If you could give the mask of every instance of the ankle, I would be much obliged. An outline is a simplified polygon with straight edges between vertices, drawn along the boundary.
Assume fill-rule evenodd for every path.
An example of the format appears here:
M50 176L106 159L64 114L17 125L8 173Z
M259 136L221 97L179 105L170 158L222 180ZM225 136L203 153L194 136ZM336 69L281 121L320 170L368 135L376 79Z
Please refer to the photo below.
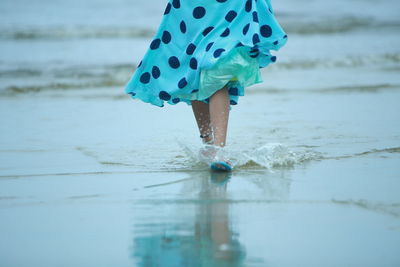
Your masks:
M225 142L221 141L223 142L217 141L214 140L213 145L218 147L221 148L225 147L226 143L225 145Z
M203 144L212 145L213 145L213 141L212 138L206 138L202 140Z
M200 137L202 140L203 144L208 144L212 145L213 143L213 137L211 133L207 133L209 134L200 135Z

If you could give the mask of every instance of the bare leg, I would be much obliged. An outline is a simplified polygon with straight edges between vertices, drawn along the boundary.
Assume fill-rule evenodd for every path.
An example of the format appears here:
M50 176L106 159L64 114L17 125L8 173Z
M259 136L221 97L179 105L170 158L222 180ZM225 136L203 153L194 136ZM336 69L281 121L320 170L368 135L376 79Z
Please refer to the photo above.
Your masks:
M193 102L192 100L192 107L194 115L196 119L200 134L207 137L202 138L203 142L203 143L212 144L213 142L211 124L210 126L210 121L209 104L205 103L201 101L194 100Z
M200 134L207 137L202 139L204 143L215 145L207 148L200 153L207 158L215 158L217 152L216 147L224 147L226 144L227 131L230 107L228 89L226 86L213 94L210 98L209 104L199 101L192 101L192 108L199 128ZM220 157L222 160L231 165L229 160ZM220 164L219 164L218 168L223 169L226 167Z
M214 137L213 144L217 146L224 147L226 143L227 130L229 115L229 109L230 105L229 100L229 94L226 86L214 93L210 98L209 110L210 118L210 122Z

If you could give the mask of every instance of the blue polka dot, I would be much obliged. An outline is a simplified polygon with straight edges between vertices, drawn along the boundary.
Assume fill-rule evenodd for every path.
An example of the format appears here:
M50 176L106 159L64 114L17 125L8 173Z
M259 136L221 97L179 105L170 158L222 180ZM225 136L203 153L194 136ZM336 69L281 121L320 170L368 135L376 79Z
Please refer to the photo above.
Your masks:
M171 35L169 31L164 31L162 37L162 39L163 43L168 44L171 40L172 36L171 38Z
M174 8L178 9L179 7L180 9L180 0L173 0L172 4Z
M252 13L253 19L254 22L259 22L258 17L258 15L256 11L255 11Z
M201 6L197 6L199 7L194 8L193 13L193 17L197 19L199 19L205 16L206 12L205 8Z
M255 46L251 48L250 53L250 57L255 58L259 55L259 49Z
M242 32L243 32L244 35L246 35L249 29L250 25L250 23L249 23L245 25Z
M230 33L230 29L228 28L227 27L221 35L219 36L224 37L225 37L229 35Z
M209 51L213 45L215 43L213 42L209 42L211 43L207 44L206 49L206 51Z
M194 58L191 58L190 63L190 67L195 70L196 68L197 70L198 63L196 59L197 58L192 57Z
M161 41L158 37L157 39L155 39L151 42L150 47L150 49L154 50L159 48Z
M171 96L168 92L164 91L160 91L159 96L159 98L166 101L170 100Z
M256 33L253 35L252 42L253 40L253 44L259 43L260 41L259 35Z
M193 89L191 93L194 93L199 91L199 89L194 89L194 91Z
M267 38L271 36L272 34L272 30L270 26L268 25L262 25L260 28L260 32L263 37Z
M230 100L230 104L233 105L237 105L237 102L233 100Z
M180 29L182 33L186 33L186 28L187 30L186 25L186 23L182 20L180 24Z
M274 62L278 59L277 58L276 56L272 56L271 59L272 62Z
M250 51L251 53L258 52L259 51L258 47L254 46L255 47L252 47Z
M225 19L226 21L231 22L236 18L237 14L238 13L232 10L230 11L226 14Z
M178 58L174 56L171 56L168 61L169 65L173 68L175 69L180 67L180 63Z
M186 54L188 55L192 55L194 52L196 48L196 46L192 43L190 43L187 48L186 50Z
M144 83L145 84L149 83L150 79L150 73L148 72L143 73L140 77L140 82Z
M164 12L164 16L165 15L169 14L172 6L171 7L171 3L168 3Z
M180 102L180 98L175 98L171 100L173 101L171 102L175 103L175 104Z
M136 94L135 92L129 92L128 94L132 95L133 96L137 95Z
M250 12L252 8L252 1L254 0L247 0L245 6L245 10L246 12Z
M221 57L219 56L226 50L222 48L220 48L215 50L213 55L214 55L215 58Z
M182 78L178 83L178 87L181 89L185 87L188 83L187 84L186 78Z
M205 28L202 33L203 36L205 36L215 28L211 26L208 26L210 27Z
M159 78L161 74L160 70L157 66L153 66L152 71L152 75L154 79L155 79Z

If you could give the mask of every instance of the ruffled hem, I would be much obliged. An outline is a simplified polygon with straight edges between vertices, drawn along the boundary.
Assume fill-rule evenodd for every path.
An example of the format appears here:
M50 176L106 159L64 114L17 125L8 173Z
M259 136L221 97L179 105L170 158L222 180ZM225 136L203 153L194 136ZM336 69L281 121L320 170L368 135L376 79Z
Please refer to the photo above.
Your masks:
M169 100L162 101L158 95L152 95L147 91L137 91L133 92L132 86L129 82L124 91L134 99L138 98L145 102L164 108L164 102L174 105L180 102L184 102L191 106L191 101L196 100L208 103L211 96L226 85L228 89L230 100L230 105L236 105L240 96L244 96L244 88L264 81L261 77L260 69L265 67L271 63L276 62L276 56L270 55L270 49L278 50L287 42L287 34L272 43L265 43L253 45L244 45L240 42L228 53L218 59L211 67L201 69L199 76L199 83L198 88L192 88L191 94L179 94L171 95Z

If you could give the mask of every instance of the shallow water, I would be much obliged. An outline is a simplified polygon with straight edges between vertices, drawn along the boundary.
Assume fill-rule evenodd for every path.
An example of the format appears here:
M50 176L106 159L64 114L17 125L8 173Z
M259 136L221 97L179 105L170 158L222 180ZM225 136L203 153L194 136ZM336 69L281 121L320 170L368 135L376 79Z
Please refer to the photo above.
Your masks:
M145 1L47 1L3 0L0 4L0 249L0 266L339 266L399 266L400 228L400 123L400 37L400 5L394 0L371 1L367 0L313 1L285 0L273 2L278 19L289 35L289 43L277 53L278 62L262 70L264 83L249 87L230 113L227 153L235 164L235 172L226 176L208 172L207 163L197 156L201 145L191 109L183 103L162 108L132 100L123 93L123 87L143 55L161 18L166 2L161 0Z

